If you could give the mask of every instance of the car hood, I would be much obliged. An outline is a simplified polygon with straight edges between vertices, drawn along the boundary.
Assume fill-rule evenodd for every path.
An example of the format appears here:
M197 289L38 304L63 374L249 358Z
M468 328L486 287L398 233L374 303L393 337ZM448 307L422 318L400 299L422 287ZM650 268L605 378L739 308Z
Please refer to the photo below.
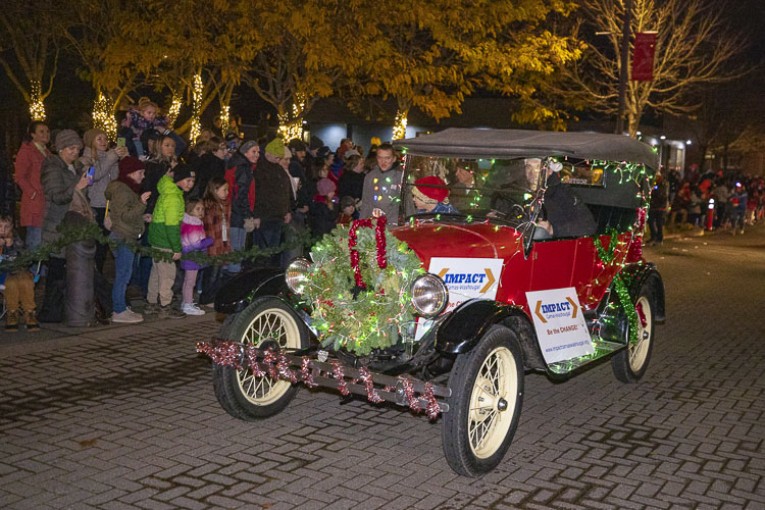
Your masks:
M423 262L424 267L428 267L431 257L479 258L497 258L506 259L522 252L522 237L513 227L492 225L487 223L471 223L467 224L424 222L415 222L410 224L394 228L391 233L398 239L407 243Z

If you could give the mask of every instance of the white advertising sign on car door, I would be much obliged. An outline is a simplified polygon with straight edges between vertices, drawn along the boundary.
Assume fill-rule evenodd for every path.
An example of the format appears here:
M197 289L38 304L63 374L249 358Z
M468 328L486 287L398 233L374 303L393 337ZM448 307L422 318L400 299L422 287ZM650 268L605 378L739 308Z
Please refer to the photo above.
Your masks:
M548 364L566 360L593 353L594 349L576 292L573 287L541 291L527 292L526 294L543 357Z

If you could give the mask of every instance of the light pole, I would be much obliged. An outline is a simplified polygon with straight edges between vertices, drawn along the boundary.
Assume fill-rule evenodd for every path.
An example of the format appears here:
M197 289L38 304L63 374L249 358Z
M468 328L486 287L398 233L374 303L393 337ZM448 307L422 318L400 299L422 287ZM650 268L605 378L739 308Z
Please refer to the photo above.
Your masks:
M619 96L618 111L615 132L618 134L622 134L624 130L624 120L626 108L626 95L628 78L629 52L632 0L625 0L625 9L621 48L621 58L619 82Z

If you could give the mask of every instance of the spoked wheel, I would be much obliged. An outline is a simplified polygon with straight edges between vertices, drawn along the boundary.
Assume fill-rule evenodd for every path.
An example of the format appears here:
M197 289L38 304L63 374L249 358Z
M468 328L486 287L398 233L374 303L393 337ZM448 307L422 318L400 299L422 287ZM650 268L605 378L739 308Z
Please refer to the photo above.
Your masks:
M627 383L637 382L646 372L652 352L654 336L654 305L655 301L650 286L644 285L641 289L635 304L635 308L637 315L637 334L634 343L631 335L626 349L619 351L612 359L612 367L617 380Z
M448 380L453 395L449 398L450 410L444 414L443 433L443 447L447 461L455 472L468 476L478 476L491 470L500 463L509 447L518 424L522 405L523 385L523 370L522 357L516 335L509 329L495 325L471 352L458 356Z
M245 420L251 420L273 416L283 410L295 396L299 388L288 381L271 379L267 376L257 378L249 368L237 369L216 364L213 369L213 382L215 394L222 407L234 417ZM308 336L305 325L287 304L277 298L267 298L254 302L224 326L223 336L232 340L264 349L286 350L299 349L306 345Z

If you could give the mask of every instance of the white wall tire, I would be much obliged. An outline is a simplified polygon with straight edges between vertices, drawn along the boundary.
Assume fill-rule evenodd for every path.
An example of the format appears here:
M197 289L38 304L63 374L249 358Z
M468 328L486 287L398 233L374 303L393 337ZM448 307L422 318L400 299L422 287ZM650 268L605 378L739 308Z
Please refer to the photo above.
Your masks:
M451 409L444 414L443 433L443 446L447 461L454 471L465 476L479 476L495 468L501 461L510 445L518 423L522 406L523 384L523 367L521 351L515 334L507 328L495 325L481 340L473 350L457 357L449 379L449 386L452 390L452 395L448 400Z
M654 342L655 310L655 301L651 288L647 285L643 285L635 302L635 306L638 322L636 341L628 340L627 348L620 351L612 358L612 366L614 374L619 381L626 383L634 383L641 379L647 370L651 356Z
M230 367L216 365L213 369L213 384L216 397L223 408L234 417L245 420L251 420L269 417L281 412L295 396L299 387L283 380L274 380L269 377L256 377L248 367L240 370ZM224 326L223 337L262 349L270 347L281 350L300 349L306 345L308 336L305 325L287 304L277 298L265 298L254 302Z

